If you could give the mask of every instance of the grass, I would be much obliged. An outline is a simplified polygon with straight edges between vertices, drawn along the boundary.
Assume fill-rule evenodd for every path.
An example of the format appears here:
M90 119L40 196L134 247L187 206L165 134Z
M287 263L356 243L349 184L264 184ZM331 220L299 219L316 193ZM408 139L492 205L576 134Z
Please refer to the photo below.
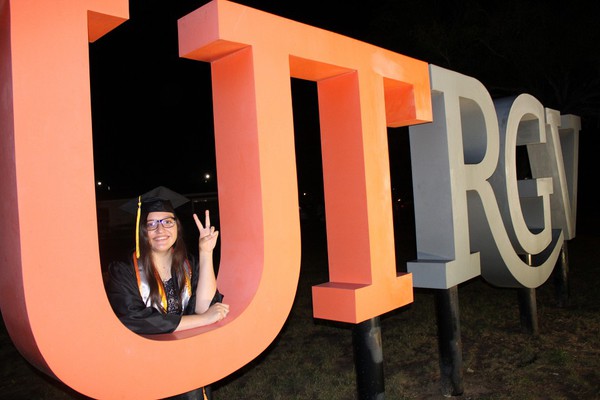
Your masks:
M593 262L598 238L574 239L569 245L571 273L569 277L572 292L569 307L558 307L552 279L536 290L539 336L526 333L521 329L517 290L493 287L480 278L465 283L459 287L463 365L464 399L600 399L600 339L597 333L600 326L599 297L596 288L600 280L598 266ZM322 259L303 259L302 276L295 305L286 324L276 342L256 361L214 386L216 399L303 399L344 400L357 398L351 335L352 327L345 324L314 320L311 315L310 286L326 281ZM389 399L444 399L441 393L437 336L433 291L416 288L414 303L381 317L382 342L384 357L385 397Z
M539 336L522 333L516 291L493 287L478 277L459 286L463 366L464 400L505 399L533 400L600 399L600 310L599 237L582 236L569 243L571 297L568 307L558 307L551 279L536 290L539 328ZM214 400L284 400L294 399L351 400L357 398L351 325L314 319L312 313L311 286L327 281L327 262L324 237L311 235L304 238L302 268L296 299L287 321L278 337L259 357L233 374L213 384ZM415 399L431 400L444 398L441 394L437 334L433 291L415 288L415 302L380 317L384 362L385 398L394 400ZM0 336L0 354L3 360L0 370L0 399L85 399L76 393L37 372L20 357L5 334ZM404 249L399 253L400 263L413 256ZM398 245L410 247L410 242Z

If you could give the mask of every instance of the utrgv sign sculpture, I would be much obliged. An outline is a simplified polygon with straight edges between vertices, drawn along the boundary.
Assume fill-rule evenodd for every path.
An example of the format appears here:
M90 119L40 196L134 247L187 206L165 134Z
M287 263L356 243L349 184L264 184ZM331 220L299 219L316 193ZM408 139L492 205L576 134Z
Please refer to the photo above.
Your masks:
M562 240L574 237L578 118L561 118L526 95L495 111L485 89L473 79L351 39L222 0L215 0L178 21L180 56L212 63L221 228L223 239L219 283L232 307L228 321L208 327L149 339L130 332L114 317L103 289L97 241L87 45L127 19L127 0L97 0L46 2L0 0L1 107L0 112L0 179L1 215L6 227L1 232L0 301L5 324L17 348L32 364L87 396L98 398L160 398L215 382L251 361L271 343L285 322L294 298L300 266L300 235L294 155L290 76L318 82L331 281L313 288L314 317L357 323L412 302L412 285L443 289L481 274L494 283L509 286L539 287L551 269ZM397 275L395 267L386 126L419 125L411 130L411 153L415 183L418 260L409 266L412 273ZM527 143L534 168L534 178L517 191L510 152L520 143ZM147 365L158 362L179 365L191 374L175 373L148 380ZM521 252L541 255L541 266L531 273L516 255ZM559 132L571 134L571 157L562 159ZM67 217L70 224L57 224L55 219ZM531 206L520 198L531 194ZM433 211L439 218L428 220Z
M418 261L408 263L417 287L445 289L455 286L481 274L489 282L499 286L537 288L547 279L555 265L564 240L569 240L575 237L579 118L572 116L561 117L557 111L546 109L533 97L526 95L494 102L481 83L472 78L430 65L434 123L410 127L411 162L412 162ZM517 182L516 145L526 145L534 178ZM535 255L534 267L522 260L521 255ZM564 156L562 148L569 150Z

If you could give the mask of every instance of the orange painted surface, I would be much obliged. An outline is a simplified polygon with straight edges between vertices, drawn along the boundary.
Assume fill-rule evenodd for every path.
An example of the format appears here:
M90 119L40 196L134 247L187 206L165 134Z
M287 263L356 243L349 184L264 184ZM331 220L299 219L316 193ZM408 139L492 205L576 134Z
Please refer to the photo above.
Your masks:
M313 288L314 317L356 323L374 317L412 302L412 275L396 275L386 126L395 127L431 121L432 117L428 68L427 64L362 42L225 1L214 1L180 20L180 52L182 56L212 63L212 71L219 76L212 81L217 94L218 79L233 80L244 74L253 74L256 87L230 85L236 94L247 107L256 104L256 117L259 122L258 139L265 144L262 156L294 160L292 148L274 146L272 135L292 136L292 113L287 107L291 95L290 76L317 82L319 99L327 224L330 282ZM217 135L239 135L227 125L239 104L226 100L233 95L227 94L219 108L215 107ZM252 58L245 70L224 72L221 64L234 57ZM280 194L275 186L273 194L265 192L263 196L277 200ZM239 156L223 150L218 160ZM282 165L275 164L273 172L282 173ZM292 215L289 220L281 220L279 226L290 224Z
M431 120L427 64L359 42L225 1L213 1L180 21L180 54L212 63L222 245L219 285L232 309L225 323L150 339L132 333L115 318L104 292L99 258L95 202L89 78L88 40L95 40L127 18L128 3L123 0L78 0L54 2L17 0L0 2L0 89L4 96L0 104L0 214L5 229L0 230L0 303L7 328L17 348L32 364L89 397L155 399L209 384L230 374L258 356L278 334L293 304L300 266L300 242L290 84L290 76L318 81L322 125L331 282L314 289L315 316L346 321L364 320L412 301L411 277L395 275L391 206L385 128ZM162 369L154 375L151 365L180 365L180 370ZM347 155L334 150L341 145Z

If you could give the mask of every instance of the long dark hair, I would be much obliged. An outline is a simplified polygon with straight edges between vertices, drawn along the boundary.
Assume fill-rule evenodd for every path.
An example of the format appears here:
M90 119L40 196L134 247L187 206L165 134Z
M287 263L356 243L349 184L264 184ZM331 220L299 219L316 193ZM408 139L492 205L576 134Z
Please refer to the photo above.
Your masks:
M156 306L161 312L165 313L168 311L163 308L159 288L162 283L153 262L150 242L146 225L148 214L147 212L143 212L140 219L140 257L139 261L144 272L148 279L149 291L149 296L152 305ZM177 297L181 300L181 292L186 288L185 263L187 256L187 251L183 235L183 229L181 223L174 213L173 214L177 228L177 238L172 248L173 255L172 256L171 273L177 283L176 288Z

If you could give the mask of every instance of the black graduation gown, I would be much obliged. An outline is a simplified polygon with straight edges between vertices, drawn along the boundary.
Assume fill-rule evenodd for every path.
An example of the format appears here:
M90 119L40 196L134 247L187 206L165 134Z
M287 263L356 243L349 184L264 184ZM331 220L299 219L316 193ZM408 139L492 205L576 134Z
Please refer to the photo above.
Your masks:
M199 267L195 258L187 257L192 267L192 293L189 302L182 315L173 314L164 314L153 307L147 307L140 294L133 262L114 262L109 265L108 272L108 280L106 289L109 300L115 313L122 323L131 330L139 334L157 334L173 332L179 324L182 316L193 314L195 310L196 289L198 283ZM207 399L212 399L212 393L209 386L168 398L174 400L202 400L206 393ZM222 300L222 296L217 289L212 304Z
M163 314L155 308L146 306L140 294L133 262L119 262L110 263L108 271L107 294L111 305L116 315L124 325L134 332L140 334L157 334L173 332L179 324L182 316L175 314ZM195 310L196 289L198 282L198 273L199 269L197 261L190 256L188 259L192 267L192 294L187 307L183 310L183 315L193 314Z

